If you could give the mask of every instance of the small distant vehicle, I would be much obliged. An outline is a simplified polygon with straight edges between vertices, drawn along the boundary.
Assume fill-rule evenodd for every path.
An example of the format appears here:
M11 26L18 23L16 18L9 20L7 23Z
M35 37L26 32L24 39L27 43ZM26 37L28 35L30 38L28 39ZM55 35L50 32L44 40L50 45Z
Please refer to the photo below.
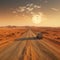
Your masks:
M42 39L43 37L43 36L41 32L39 32L36 37L38 39Z

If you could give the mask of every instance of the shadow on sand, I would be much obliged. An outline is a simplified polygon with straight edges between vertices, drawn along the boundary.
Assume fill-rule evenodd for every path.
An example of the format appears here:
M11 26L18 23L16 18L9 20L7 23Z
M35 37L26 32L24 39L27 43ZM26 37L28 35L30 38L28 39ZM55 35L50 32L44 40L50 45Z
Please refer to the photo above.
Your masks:
M15 41L24 40L41 40L39 38L35 37L30 37L26 38L19 38L15 39Z

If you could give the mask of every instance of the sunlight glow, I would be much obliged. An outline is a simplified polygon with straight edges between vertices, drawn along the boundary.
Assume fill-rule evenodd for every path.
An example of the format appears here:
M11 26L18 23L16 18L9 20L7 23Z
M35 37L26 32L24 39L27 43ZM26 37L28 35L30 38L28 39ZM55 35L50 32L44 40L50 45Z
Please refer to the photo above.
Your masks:
M40 15L34 15L32 18L32 22L36 24L39 24L41 21L42 20Z

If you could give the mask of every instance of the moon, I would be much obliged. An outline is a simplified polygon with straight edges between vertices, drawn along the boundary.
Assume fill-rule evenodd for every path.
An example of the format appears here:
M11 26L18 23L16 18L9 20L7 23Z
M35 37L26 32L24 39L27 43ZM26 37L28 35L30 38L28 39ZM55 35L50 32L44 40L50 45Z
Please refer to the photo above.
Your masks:
M39 24L41 21L42 20L40 15L34 15L32 18L32 22L36 24Z

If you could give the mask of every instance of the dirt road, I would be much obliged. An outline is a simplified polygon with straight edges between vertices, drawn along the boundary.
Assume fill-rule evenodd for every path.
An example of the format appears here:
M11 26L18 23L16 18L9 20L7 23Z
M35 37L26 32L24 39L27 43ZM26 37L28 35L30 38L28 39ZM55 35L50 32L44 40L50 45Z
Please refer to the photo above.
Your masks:
M0 47L0 60L60 60L60 46L59 46L53 42L48 40L49 39L44 38L39 40L38 39L36 40L25 40L11 41L13 42L9 41L6 43L8 45L4 45L3 47ZM35 32L34 34L32 30L28 30L28 31L24 33L21 37L21 38L26 37L27 38L31 37L35 37L36 36ZM17 39L18 39L18 38L17 37Z

